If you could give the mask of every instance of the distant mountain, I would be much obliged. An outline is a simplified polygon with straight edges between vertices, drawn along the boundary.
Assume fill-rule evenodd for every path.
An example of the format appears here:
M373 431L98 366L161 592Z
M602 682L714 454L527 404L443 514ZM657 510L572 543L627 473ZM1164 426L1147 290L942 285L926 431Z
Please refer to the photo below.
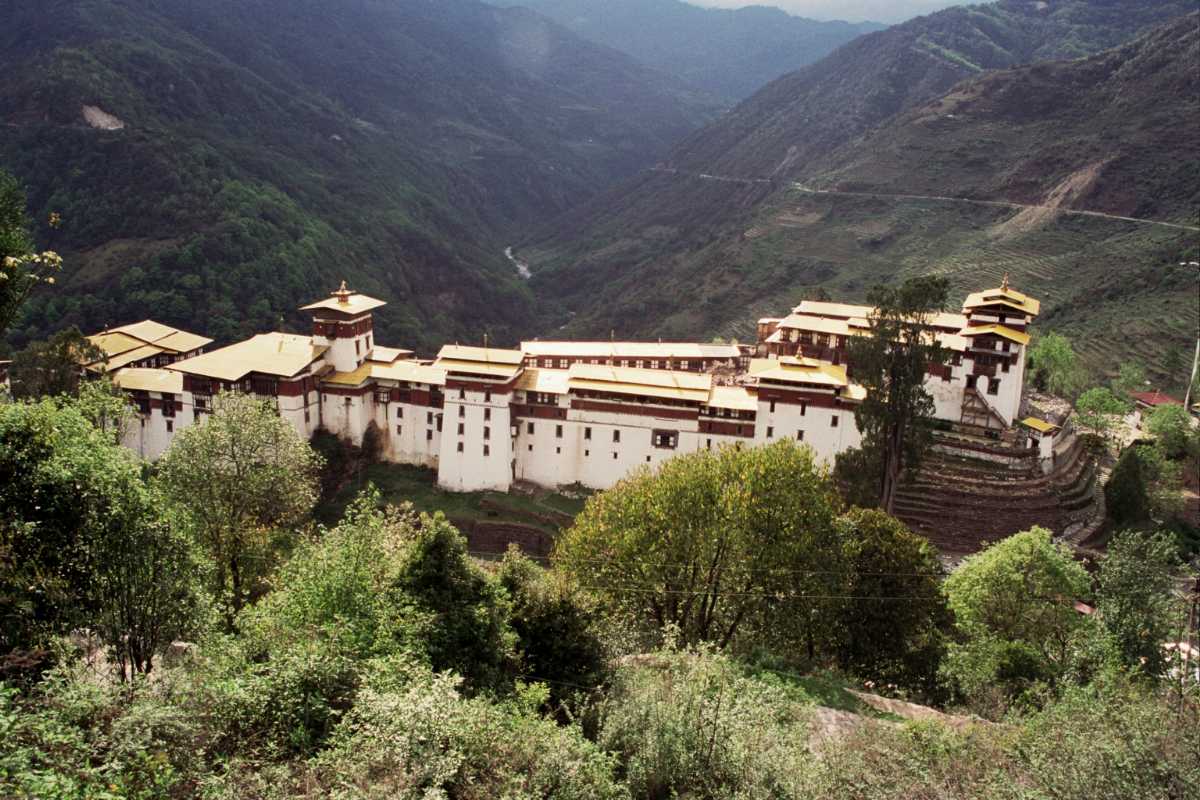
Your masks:
M63 284L34 298L18 332L17 341L72 323L91 329L149 316L225 339L288 321L299 324L294 307L330 290L342 279L391 303L378 317L383 342L429 346L446 337L516 339L535 320L532 299L501 252L515 232L567 208L661 157L669 145L711 117L714 108L680 83L523 9L501 9L471 0L6 0L0 30L0 164L26 183L41 244L64 251L68 266ZM52 231L43 223L52 211L62 215L62 228Z
M492 0L499 6L524 6L552 18L585 38L626 52L646 64L676 76L728 102L738 102L780 76L812 63L859 35L885 27L876 23L824 22L793 16L775 7L749 6L738 9L703 8L680 0Z
M1152 360L1196 334L1196 276L1177 262L1195 259L1196 234L1183 229L940 200L917 201L891 197L904 194L1053 205L1197 225L1198 81L1195 15L1092 59L1015 65L1118 45L1195 6L1194 2L1109 2L1003 3L943 11L852 42L820 62L776 82L676 147L660 166L558 219L519 250L533 266L535 291L561 304L567 333L664 336L749 336L754 317L782 311L817 285L840 297L860 298L871 284L923 271L948 273L959 292L997 281L1006 270L1018 285L1047 299L1042 324L1076 332L1092 366L1112 369L1121 354ZM792 188L797 181L807 187L865 194L812 195Z

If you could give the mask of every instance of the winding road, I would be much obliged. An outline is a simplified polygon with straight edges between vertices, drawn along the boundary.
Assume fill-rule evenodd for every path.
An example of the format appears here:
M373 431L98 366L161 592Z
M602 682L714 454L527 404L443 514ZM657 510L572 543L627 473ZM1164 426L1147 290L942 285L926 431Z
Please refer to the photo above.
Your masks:
M1094 211L1073 209L1054 206L1016 203L1016 202L932 195L829 190L812 188L793 181L790 187L805 194L856 197L878 199L932 201L970 204L1021 210L1042 210L1061 214L1092 217L1155 226L1200 233L1200 227L1171 222L1123 216ZM698 179L752 185L777 183L771 178L740 178L682 171L674 168L654 167L650 171L681 175Z

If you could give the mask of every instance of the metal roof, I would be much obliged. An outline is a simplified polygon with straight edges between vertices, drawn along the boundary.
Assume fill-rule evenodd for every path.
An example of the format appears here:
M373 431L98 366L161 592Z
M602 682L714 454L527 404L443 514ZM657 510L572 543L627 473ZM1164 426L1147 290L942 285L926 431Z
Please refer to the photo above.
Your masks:
M720 385L712 387L709 399L706 404L711 407L753 411L757 410L757 397L744 386L728 386Z
M145 345L122 353L90 366L103 367L110 371L119 369L133 363L161 354L165 351L158 347L150 345Z
M736 358L740 355L737 346L711 343L707 344L688 342L645 342L629 341L617 342L595 341L535 341L523 341L520 348L528 357L566 357L674 359Z
M958 334L963 337L973 337L988 334L993 334L1022 345L1027 345L1031 339L1029 335L998 324L989 324L991 325L975 326L965 328Z
M113 384L119 388L128 391L151 391L164 393L179 394L183 393L183 374L166 369L146 368L125 368L112 375Z
M344 298L333 296L301 307L300 310L308 311L315 310L332 310L348 314L358 314L367 312L385 305L386 301L379 300L368 296L356 293L349 293Z
M457 361L471 361L492 364L521 365L524 361L524 354L519 350L512 350L470 346L452 345L446 345L439 351L438 358Z
M1029 417L1020 421L1020 424L1037 431L1041 433L1047 433L1052 431L1058 429L1058 426L1046 421L1033 417Z
M191 374L227 381L236 381L253 372L284 377L290 377L300 373L325 353L329 347L313 345L311 336L275 332L255 336L250 339L170 365L170 369Z
M712 387L712 376L704 374L674 371L615 367L577 363L568 370L568 385L571 390L582 389L643 396L677 399L707 403Z
M441 386L445 384L445 371L437 367L412 360L402 359L386 366L374 365L371 372L372 377L376 379L416 383Z
M963 306L964 310L979 308L991 305L1002 305L1022 311L1036 317L1040 312L1040 302L1020 292L1002 287L969 294Z
M520 390L551 394L566 394L568 390L568 372L561 370L527 368L517 380L516 388Z

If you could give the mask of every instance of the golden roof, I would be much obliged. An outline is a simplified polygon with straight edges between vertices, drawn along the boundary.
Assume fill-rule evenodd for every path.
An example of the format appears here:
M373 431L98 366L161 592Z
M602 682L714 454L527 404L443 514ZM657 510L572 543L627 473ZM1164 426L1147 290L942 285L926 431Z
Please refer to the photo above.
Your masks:
M958 334L963 337L973 337L988 334L994 334L1024 346L1028 344L1030 340L1030 336L1002 325L994 324L989 325L966 327Z
M631 341L617 342L595 341L535 341L522 342L521 349L526 356L538 358L546 357L580 358L584 357L599 358L683 359L738 358L739 351L736 345L691 343L685 342L637 342Z
M1046 421L1033 417L1029 417L1020 421L1020 424L1044 434L1052 431L1058 429L1058 426Z
M703 403L708 401L712 386L712 377L706 374L661 370L614 367L578 363L571 366L567 373L569 390L582 389L615 393L693 401Z
M416 383L441 386L445 384L445 371L435 366L420 363L414 360L401 359L387 366L376 365L372 367L371 376L376 379Z
M158 355L164 352L161 348L150 345L144 345L132 350L124 352L91 366L104 368L110 371L122 368L129 364Z
M1012 289L1007 286L1007 275L1004 284L999 288L969 294L963 306L964 311L993 305L1002 305L1016 309L1032 316L1037 316L1040 312L1040 302L1025 294Z
M141 322L126 325L110 329L110 332L123 333L148 343L152 343L178 332L178 329L148 319Z
M952 312L937 312L930 315L929 324L934 327L957 330L967 326L968 320L964 314Z
M366 362L354 370L346 372L335 372L330 374L322 379L322 383L344 386L357 387L372 378L372 371L374 366L370 362Z
M371 361L389 364L401 359L407 359L413 357L413 351L404 349L375 345L372 349L371 354L367 357Z
M127 391L149 391L176 394L181 394L183 390L183 374L166 369L144 368L125 368L112 375L113 384L117 387Z
M856 318L867 318L876 309L871 306L820 301L805 300L793 309L793 313L814 316L832 317L845 319Z
M325 353L329 347L313 345L311 336L275 332L255 336L250 339L204 354L172 364L169 368L182 372L227 381L236 381L253 372L284 377L291 377L304 370Z
M568 372L561 370L527 368L517 380L516 388L520 390L551 394L566 394L568 390Z
M521 370L520 365L514 365L442 358L438 358L433 366L450 373L509 379L515 377Z
M178 330L154 342L155 346L180 353L184 353L199 349L210 344L214 340L195 334Z
M779 329L793 329L811 332L848 336L852 334L847 320L825 317L820 317L794 313L782 320L779 324Z
M86 339L110 357L145 345L146 342L124 333L108 331L89 336Z
M757 397L744 386L727 386L721 385L712 387L709 399L706 404L711 407L753 411L757 409Z
M438 360L443 359L461 361L470 361L493 364L521 365L524 360L524 354L519 350L513 350L457 345L446 345L439 351Z
M362 294L351 292L345 289L345 281L340 289L327 298L301 307L300 310L306 311L317 310L333 310L348 314L358 314L367 312L385 305L387 301L382 301Z
M844 367L808 358L794 358L786 357L777 360L769 359L756 359L751 362L750 374L759 379L776 382L809 384L841 388L849 385Z

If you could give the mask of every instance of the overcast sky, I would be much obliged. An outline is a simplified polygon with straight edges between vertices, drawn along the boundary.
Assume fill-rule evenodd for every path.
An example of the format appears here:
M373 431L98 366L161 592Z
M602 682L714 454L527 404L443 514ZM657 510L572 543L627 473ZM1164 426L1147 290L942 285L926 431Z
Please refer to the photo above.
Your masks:
M886 23L894 23L954 5L968 4L971 0L686 0L696 5L733 8L751 5L774 5L800 16L823 20L840 19L851 21L871 20Z

